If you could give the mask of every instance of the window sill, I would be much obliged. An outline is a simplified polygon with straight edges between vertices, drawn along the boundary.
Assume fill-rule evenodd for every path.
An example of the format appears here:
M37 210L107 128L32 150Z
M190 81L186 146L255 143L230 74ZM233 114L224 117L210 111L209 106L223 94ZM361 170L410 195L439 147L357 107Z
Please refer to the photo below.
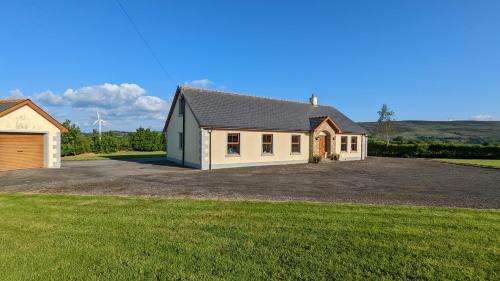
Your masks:
M303 153L297 152L294 152L290 153L290 155L300 155Z
M262 153L261 156L274 156L274 154L272 153Z
M239 154L226 154L226 157L241 157L241 155Z

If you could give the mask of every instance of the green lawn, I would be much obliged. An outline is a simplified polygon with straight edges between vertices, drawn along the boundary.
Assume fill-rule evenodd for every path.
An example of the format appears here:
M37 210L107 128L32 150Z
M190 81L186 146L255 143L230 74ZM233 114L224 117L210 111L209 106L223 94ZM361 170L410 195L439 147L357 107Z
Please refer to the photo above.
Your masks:
M62 160L70 160L74 161L83 160L100 160L111 159L130 158L134 158L157 157L164 156L166 155L164 151L149 152L133 151L122 151L120 152L105 154L86 153L75 156L68 156L62 157Z
M454 163L459 164L478 165L496 167L500 168L500 159L450 159L434 159L436 160L444 162Z
M398 279L499 280L500 211L480 210L336 204L177 200L128 197L104 197L14 194L0 193L0 273L2 280L267 280Z

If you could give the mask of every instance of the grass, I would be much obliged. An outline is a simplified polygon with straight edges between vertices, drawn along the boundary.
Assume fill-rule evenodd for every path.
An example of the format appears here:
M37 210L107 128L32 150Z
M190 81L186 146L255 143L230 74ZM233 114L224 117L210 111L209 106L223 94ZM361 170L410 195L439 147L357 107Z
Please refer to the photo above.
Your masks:
M249 280L416 279L481 280L499 280L500 211L482 210L337 204L250 202L175 200L128 197L104 197L18 194L0 193L0 270L3 280Z
M500 168L500 159L434 159L438 161L445 162L459 164L474 165L487 166Z
M103 154L87 153L74 156L68 156L62 157L62 160L78 161L81 160L102 160L111 159L134 158L158 157L166 155L164 151L147 152L137 151L122 151L120 152L111 153L107 154Z

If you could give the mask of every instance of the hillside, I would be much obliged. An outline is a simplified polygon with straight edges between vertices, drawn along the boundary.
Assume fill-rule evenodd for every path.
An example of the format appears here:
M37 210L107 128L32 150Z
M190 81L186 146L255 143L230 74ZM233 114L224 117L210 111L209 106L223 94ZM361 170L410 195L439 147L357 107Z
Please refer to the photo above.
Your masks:
M500 144L500 121L394 121L394 128L395 131L393 137L400 136L406 139L426 141L458 142L471 144L490 143ZM360 122L359 124L367 129L371 135L376 137L376 122Z

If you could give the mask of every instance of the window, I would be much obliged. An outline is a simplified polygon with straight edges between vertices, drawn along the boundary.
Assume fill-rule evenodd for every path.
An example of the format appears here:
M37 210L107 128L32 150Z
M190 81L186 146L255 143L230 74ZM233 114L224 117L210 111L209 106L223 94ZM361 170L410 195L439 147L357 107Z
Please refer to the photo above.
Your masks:
M227 154L230 155L239 155L240 153L240 134L238 133L229 133L227 139Z
M263 135L262 136L262 153L265 154L273 154L273 135L271 134L265 134Z
M341 136L341 151L343 152L347 152L348 141L348 137L346 136Z
M181 97L179 100L179 116L183 116L185 112L185 101L184 97Z
M351 136L351 152L357 152L357 136Z
M184 142L183 133L179 132L179 149L183 149Z
M301 136L299 135L292 135L291 146L291 152L294 153L301 153Z

